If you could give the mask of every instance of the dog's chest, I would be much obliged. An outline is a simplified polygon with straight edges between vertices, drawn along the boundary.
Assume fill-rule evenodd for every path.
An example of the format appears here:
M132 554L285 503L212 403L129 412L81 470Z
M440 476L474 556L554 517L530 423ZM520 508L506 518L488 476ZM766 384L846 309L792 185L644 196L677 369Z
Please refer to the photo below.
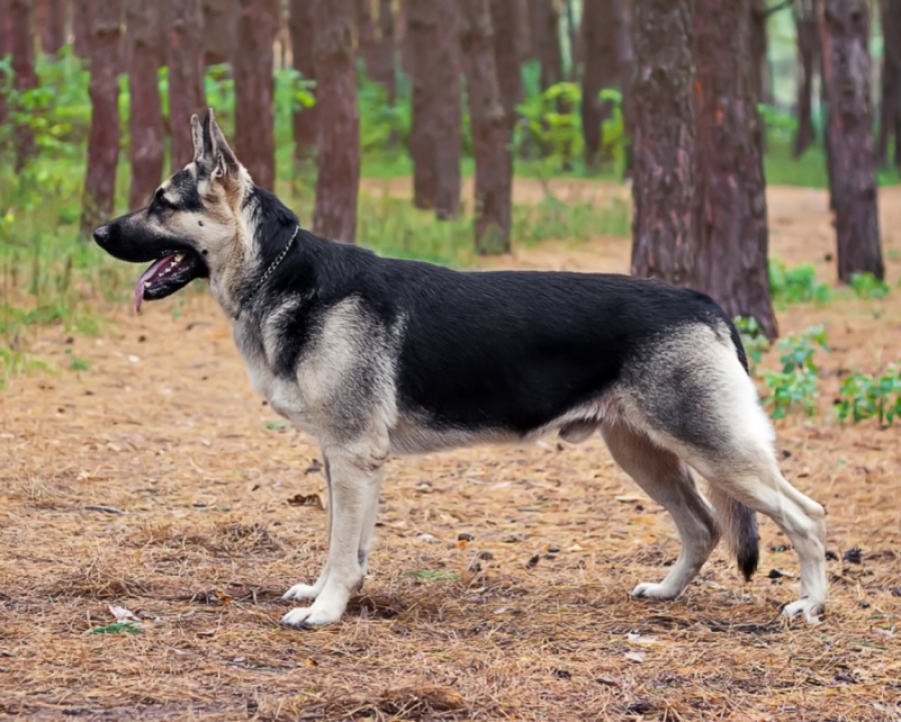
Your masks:
M306 425L305 406L296 380L287 380L276 373L269 361L264 344L259 334L246 324L238 323L234 329L234 339L243 359L250 383L255 392L265 399L274 411L300 426Z

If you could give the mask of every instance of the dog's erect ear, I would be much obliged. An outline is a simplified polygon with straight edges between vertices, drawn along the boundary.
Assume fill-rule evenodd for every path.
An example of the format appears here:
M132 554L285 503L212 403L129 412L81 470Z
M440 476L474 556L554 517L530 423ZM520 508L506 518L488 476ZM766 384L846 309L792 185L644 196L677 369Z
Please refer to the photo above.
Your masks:
M193 114L191 117L191 126L194 151L194 157L193 159L195 163L200 162L204 157L203 129L197 115Z
M230 147L216 119L212 108L208 108L204 114L203 129L204 149L209 141L209 153L207 157L213 168L213 178L219 180L230 178L236 180L241 172L242 168L234 153Z

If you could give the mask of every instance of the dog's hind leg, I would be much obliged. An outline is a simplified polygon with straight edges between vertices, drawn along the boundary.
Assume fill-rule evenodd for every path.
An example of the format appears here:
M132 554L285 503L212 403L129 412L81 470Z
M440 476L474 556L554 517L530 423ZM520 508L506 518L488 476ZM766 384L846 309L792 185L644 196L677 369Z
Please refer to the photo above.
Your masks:
M672 516L680 535L682 547L677 560L661 584L644 583L637 585L631 594L635 597L670 599L678 597L697 574L717 543L719 535L710 507L697 490L691 470L678 456L656 445L647 437L621 424L602 427L603 437L614 459L638 484L650 496L664 507Z
M361 559L360 552L367 524L376 522L373 507L377 508L382 469L387 453L377 451L379 444L365 444L347 449L332 449L328 451L331 496L330 500L331 518L328 559L322 589L310 607L291 610L282 619L282 623L293 626L316 626L340 621L350 597L362 584L365 571Z
M771 449L762 446L737 452L705 459L702 454L691 454L696 457L688 459L713 485L749 507L772 518L791 541L800 561L801 598L785 606L783 613L790 618L802 613L808 621L815 621L825 605L827 593L825 547L825 511L823 507L793 487L781 474Z

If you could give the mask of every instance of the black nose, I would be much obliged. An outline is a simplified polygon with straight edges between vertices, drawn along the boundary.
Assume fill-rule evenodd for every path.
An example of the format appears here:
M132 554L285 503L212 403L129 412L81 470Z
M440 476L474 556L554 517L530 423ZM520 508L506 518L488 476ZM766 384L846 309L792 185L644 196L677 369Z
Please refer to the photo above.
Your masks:
M109 239L110 229L108 225L103 226L99 227L93 231L93 236L95 240L99 245L103 246L105 242Z

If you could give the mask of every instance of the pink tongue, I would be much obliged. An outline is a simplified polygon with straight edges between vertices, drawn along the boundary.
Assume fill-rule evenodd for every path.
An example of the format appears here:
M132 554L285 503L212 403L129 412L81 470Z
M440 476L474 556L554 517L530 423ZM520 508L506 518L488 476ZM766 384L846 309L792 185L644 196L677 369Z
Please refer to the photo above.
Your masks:
M142 275L136 283L134 295L135 299L135 306L136 312L140 313L145 291L145 282L150 280L164 267L173 259L175 254L163 258L156 262L146 271Z

